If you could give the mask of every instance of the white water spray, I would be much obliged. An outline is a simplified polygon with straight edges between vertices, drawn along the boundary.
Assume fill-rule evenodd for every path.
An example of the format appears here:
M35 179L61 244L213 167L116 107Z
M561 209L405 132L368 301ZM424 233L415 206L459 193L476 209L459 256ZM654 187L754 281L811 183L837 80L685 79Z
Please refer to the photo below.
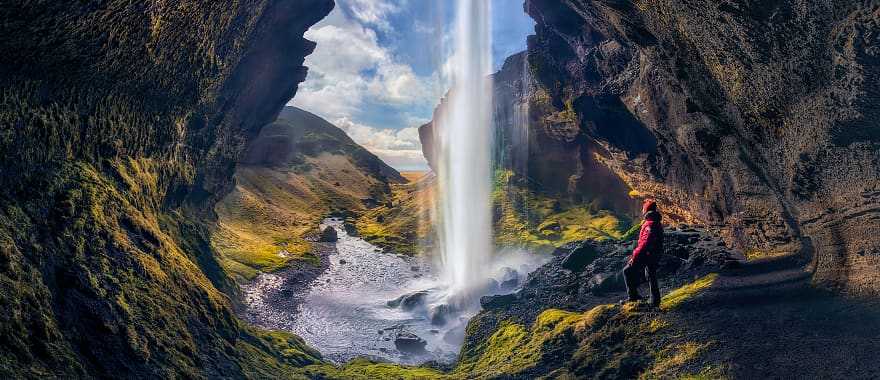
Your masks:
M491 156L493 139L492 124L492 84L488 75L492 68L491 54L490 1L456 0L455 48L453 58L452 87L448 106L439 123L439 134L441 146L439 179L442 220L441 237L444 279L449 285L451 294L467 297L488 279L489 261L493 250L492 237L491 196L492 185Z

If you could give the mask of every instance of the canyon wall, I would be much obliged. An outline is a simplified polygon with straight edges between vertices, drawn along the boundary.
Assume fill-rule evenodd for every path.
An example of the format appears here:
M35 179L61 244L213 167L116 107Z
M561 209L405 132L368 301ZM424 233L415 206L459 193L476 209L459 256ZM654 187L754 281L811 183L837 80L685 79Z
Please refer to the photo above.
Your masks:
M559 111L571 110L579 130L596 146L595 157L642 195L659 198L662 209L678 220L709 225L720 230L725 238L753 258L796 251L813 272L816 283L857 295L880 294L880 142L878 71L880 67L880 6L874 2L777 0L763 1L646 0L630 2L611 0L526 0L525 9L537 21L536 34L528 40L528 67L536 81L548 90L551 105Z
M253 0L231 3L193 0L172 2L156 0L143 2L59 1L21 1L0 10L0 69L0 103L0 306L9 311L0 318L0 371L4 376L117 377L260 377L279 365L312 363L318 355L291 335L270 338L237 322L229 296L237 290L212 254L209 243L214 221L213 206L232 189L235 163L247 140L272 121L305 77L304 58L315 46L302 37L305 30L332 10L332 0Z
M630 189L617 175L597 160L596 154L600 152L594 142L581 130L570 107L558 109L551 103L550 92L544 84L535 80L528 66L528 52L521 52L507 58L499 71L492 75L494 107L495 149L493 156L497 169L508 170L515 174L511 179L519 186L574 204L592 203L596 209L608 209L635 216L639 206L628 194ZM435 142L439 137L439 131L434 129L435 121L442 116L449 97L455 94L449 93L434 111L433 121L422 125L419 130L423 153L432 169L436 167L437 161Z

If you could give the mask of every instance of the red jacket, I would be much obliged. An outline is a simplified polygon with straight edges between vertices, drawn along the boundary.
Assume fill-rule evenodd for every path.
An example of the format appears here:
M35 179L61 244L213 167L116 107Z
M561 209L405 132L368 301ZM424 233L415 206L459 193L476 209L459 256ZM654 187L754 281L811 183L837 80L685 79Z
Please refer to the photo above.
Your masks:
M659 261L660 257L663 253L663 237L664 233L659 212L652 211L645 214L645 219L640 230L638 244L632 253L631 264L640 263L644 260L648 260L645 264L655 264Z

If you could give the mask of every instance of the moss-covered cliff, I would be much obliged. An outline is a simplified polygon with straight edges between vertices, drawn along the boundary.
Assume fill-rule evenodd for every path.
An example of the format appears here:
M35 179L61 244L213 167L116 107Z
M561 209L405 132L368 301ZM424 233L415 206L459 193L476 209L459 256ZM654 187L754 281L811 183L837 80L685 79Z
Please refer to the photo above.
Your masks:
M800 252L805 262L811 260L817 282L859 294L880 293L878 247L880 198L880 127L877 123L878 106L878 9L875 3L846 1L710 1L694 0L622 2L601 0L528 0L525 7L537 22L536 35L529 39L528 62L535 79L549 91L550 103L558 110L572 109L578 128L599 148L597 158L640 193L660 198L664 209L682 219L720 227L729 241L755 257L783 252Z
M236 291L209 248L214 206L231 188L234 165L244 142L275 116L304 78L303 59L314 46L301 37L306 29L328 13L334 4L329 0L284 1L264 0L227 3L204 1L101 2L24 1L4 6L0 12L0 64L0 265L0 303L7 311L0 319L0 374L5 377L263 377L287 365L314 362L317 356L294 337L265 335L242 326L232 314L228 296Z

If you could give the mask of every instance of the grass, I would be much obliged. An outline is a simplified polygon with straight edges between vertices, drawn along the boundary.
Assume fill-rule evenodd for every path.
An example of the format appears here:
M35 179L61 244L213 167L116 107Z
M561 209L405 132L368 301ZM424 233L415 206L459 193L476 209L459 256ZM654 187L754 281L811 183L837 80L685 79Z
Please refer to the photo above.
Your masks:
M679 306L696 295L712 286L717 278L717 273L711 273L687 285L681 287L664 296L661 302L660 308L665 311L672 310Z
M431 211L436 203L434 177L427 177L421 176L418 181L405 184L391 184L392 195L390 199L392 207L384 205L364 211L356 218L355 223L361 237L372 244L400 254L413 255L421 253L431 248L430 243L434 234L430 221Z
M365 207L361 200L381 192L384 183L358 167L352 156L341 153L322 153L315 157L302 157L303 164L296 169L241 165L236 171L236 188L215 207L219 219L212 243L224 267L237 282L248 282L261 272L272 272L285 268L294 260L313 262L318 259L311 252L311 244L306 238L311 234L316 234L319 222L332 211L338 209L364 211Z

